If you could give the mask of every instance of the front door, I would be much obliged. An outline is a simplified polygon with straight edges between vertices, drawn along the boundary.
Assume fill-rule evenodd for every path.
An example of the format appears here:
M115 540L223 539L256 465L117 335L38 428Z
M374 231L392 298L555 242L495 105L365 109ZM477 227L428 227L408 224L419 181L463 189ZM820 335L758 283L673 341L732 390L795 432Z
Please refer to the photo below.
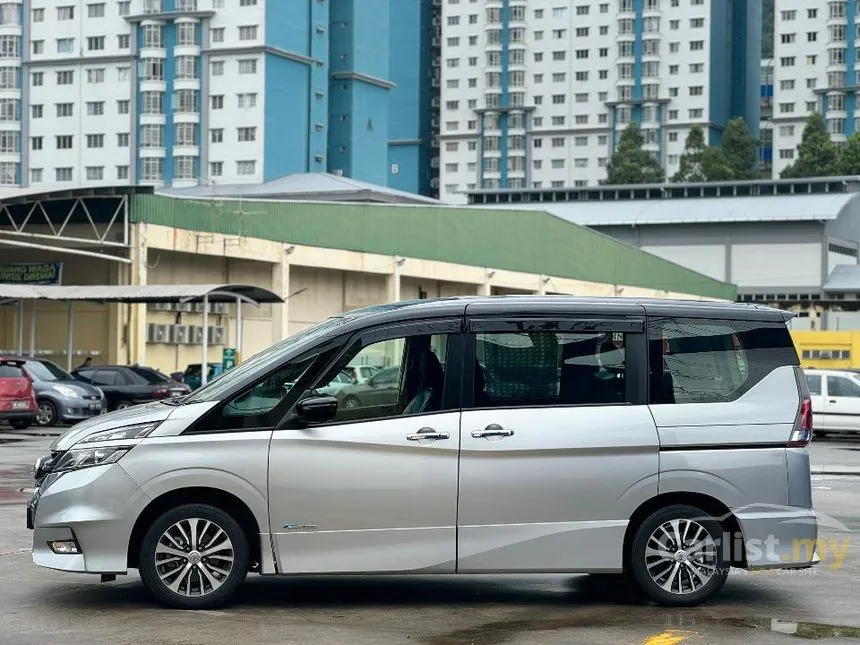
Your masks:
M646 400L644 319L582 319L503 320L472 320L465 350L465 382L475 386L464 393L458 524L458 572L619 571L624 535L629 518L638 505L658 492L658 436Z
M851 377L840 375L826 375L827 391L824 404L827 429L841 432L850 431L860 431L860 382Z
M269 476L269 509L280 573L454 572L456 557L457 476L460 422L461 326L460 319L377 329L350 341L347 350L315 385L325 391L347 365L373 365L382 367L380 380L348 385L337 390L338 412L334 421L312 427L276 430L271 442Z

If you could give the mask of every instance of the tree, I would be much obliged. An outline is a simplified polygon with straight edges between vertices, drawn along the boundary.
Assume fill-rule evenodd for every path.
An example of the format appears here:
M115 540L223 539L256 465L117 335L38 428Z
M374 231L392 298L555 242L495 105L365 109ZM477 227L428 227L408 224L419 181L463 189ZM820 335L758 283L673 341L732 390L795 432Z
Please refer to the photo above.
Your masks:
M782 171L781 178L804 178L829 176L837 173L838 150L827 131L823 116L818 111L808 115L800 143L797 149L797 157L795 162Z
M665 178L665 172L657 160L647 151L643 149L644 140L637 124L631 122L621 134L618 145L607 166L607 178L604 183L608 185L616 185L654 183L662 182Z
M848 139L839 154L837 169L839 175L860 175L860 132L854 132Z
M757 142L750 132L743 118L738 117L729 121L723 133L721 142L720 149L727 165L731 170L733 180L751 180L760 177L756 167L758 161Z
M686 139L684 152L681 156L677 173L672 178L672 182L692 182L727 181L733 178L733 173L731 168L720 149L707 147L705 142L704 129L698 125L694 125L690 130Z

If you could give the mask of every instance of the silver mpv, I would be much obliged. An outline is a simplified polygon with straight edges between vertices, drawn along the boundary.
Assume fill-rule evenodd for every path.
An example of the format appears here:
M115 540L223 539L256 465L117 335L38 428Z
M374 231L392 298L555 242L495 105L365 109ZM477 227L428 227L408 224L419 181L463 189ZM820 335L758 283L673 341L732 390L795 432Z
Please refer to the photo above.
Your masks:
M63 571L100 574L105 581L136 567L146 587L162 602L177 608L207 608L226 603L250 572L262 575L564 573L625 574L651 600L664 605L693 605L711 598L723 586L730 568L805 568L818 562L807 445L813 433L810 399L785 322L791 314L763 307L714 303L522 296L428 300L367 308L331 318L256 355L189 396L130 408L80 423L61 436L36 466L37 489L28 506L28 526L33 529L33 562ZM347 365L373 365L389 376L357 387L349 407L322 393Z

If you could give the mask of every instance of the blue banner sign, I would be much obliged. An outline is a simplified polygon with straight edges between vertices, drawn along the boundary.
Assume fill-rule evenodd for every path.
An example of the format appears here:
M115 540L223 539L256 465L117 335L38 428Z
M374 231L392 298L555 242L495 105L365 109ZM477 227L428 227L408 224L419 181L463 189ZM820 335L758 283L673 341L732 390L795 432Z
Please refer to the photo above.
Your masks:
M29 284L56 285L61 283L63 262L48 262L46 263L26 263L0 264L0 284Z

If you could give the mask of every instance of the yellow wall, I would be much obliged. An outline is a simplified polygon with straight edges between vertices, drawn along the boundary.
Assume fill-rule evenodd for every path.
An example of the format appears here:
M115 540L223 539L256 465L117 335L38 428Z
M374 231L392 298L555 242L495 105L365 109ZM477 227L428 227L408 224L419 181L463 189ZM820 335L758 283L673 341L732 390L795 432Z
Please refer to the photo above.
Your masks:
M811 368L829 368L833 369L848 368L860 368L860 331L837 331L792 331L791 334L803 366ZM834 358L819 358L821 351L829 351ZM847 357L843 352L848 352Z

